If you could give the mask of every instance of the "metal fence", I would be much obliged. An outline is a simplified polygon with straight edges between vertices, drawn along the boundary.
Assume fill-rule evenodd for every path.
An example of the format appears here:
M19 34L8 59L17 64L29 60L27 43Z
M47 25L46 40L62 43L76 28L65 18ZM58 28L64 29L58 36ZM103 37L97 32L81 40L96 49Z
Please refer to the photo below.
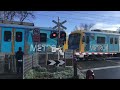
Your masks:
M4 57L5 59L5 54L2 54L1 52L0 57L0 74L3 73L4 73L4 66L5 62Z
M51 53L53 52L47 52L43 53L39 53L38 56L39 61L39 65L44 67L47 66L47 61L50 60L63 60L65 58L61 55L57 53L59 52Z
M16 71L16 60L14 55L12 55L8 54L0 53L0 74L7 73L15 73Z
M53 60L64 59L62 55L60 55L57 53L43 52L45 53L35 53L31 55L25 55L23 58L23 79L24 79L27 72L34 67L41 66L42 67L46 67L47 65L47 61L49 60Z
M25 76L28 71L34 67L37 67L38 65L38 53L35 53L31 55L25 55L23 58L23 80Z

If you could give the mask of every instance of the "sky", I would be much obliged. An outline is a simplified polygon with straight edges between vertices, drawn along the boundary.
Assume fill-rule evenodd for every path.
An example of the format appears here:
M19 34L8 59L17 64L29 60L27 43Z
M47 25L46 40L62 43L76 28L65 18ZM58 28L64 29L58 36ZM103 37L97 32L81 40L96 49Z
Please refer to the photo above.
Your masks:
M31 19L30 22L32 22L36 25L34 26L45 27L54 27L56 24L51 21L53 20L57 21L58 19L58 15L60 19L60 22L63 22L64 20L68 21L62 25L65 26L67 28L66 31L68 34L75 29L75 25L76 27L77 25L78 29L81 24L94 24L94 26L90 29L100 29L109 30L116 31L120 26L120 11L34 11L34 15L37 17L35 19Z

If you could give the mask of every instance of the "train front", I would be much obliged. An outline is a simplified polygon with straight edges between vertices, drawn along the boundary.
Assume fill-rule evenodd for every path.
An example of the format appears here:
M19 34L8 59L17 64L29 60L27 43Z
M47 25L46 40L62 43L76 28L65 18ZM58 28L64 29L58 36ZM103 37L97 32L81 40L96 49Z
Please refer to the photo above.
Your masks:
M80 38L81 34L79 33L73 33L69 35L68 45L68 49L70 49L80 51Z

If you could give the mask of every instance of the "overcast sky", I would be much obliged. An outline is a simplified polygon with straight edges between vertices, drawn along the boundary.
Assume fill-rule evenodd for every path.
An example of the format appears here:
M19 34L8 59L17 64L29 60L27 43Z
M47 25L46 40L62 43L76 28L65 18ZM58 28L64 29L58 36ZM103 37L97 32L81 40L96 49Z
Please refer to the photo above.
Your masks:
M35 26L44 27L53 27L56 25L51 21L53 20L57 21L57 17L59 16L60 18L60 22L65 21L63 20L67 20L68 21L64 24L63 24L66 28L67 26L67 32L70 33L75 27L75 26L79 27L81 23L82 25L82 23L85 24L96 24L93 26L93 30L94 28L97 29L113 30L115 31L119 26L120 28L120 11L34 11L34 13L36 17L37 18L33 20L29 20L34 23L35 23Z

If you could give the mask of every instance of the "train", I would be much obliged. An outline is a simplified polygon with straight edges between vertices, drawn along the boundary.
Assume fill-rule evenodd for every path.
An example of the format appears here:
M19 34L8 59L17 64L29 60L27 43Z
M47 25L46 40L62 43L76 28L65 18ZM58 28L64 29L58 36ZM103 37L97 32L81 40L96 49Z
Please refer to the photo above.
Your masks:
M38 52L44 52L46 51L48 47L52 47L56 48L57 46L57 41L58 43L57 37L51 38L51 35L55 34L53 33L58 31L56 30L55 30L50 27L38 27L34 26L34 23L23 22L21 23L22 22L12 21L13 22L5 21L0 21L0 53L8 54L13 55L15 55L15 52L17 52L19 47L22 47L22 51L26 54L31 54L37 51ZM38 30L39 32L39 36L37 37L37 36L35 37L41 39L40 40L40 42L35 42L33 37L34 35L34 30ZM60 31L60 32L64 32L65 33L64 31ZM62 45L61 47L63 47Z
M78 30L74 31L69 34L68 43L68 49L74 50L75 54L79 59L86 60L94 60L102 58L104 58L104 59L108 57L119 57L120 55L120 33L116 31L104 30L94 29L96 30L86 31L82 30Z

